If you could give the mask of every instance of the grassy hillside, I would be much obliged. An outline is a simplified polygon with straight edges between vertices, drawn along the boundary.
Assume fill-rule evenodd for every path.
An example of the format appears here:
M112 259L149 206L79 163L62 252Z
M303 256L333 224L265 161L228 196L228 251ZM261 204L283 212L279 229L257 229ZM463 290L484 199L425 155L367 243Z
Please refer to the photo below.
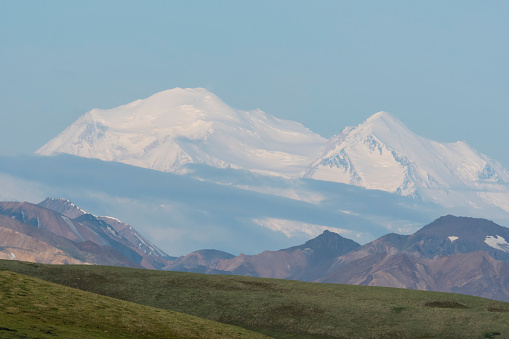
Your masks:
M313 337L360 338L509 338L509 304L476 297L453 294L389 288L308 283L294 281L254 278L238 276L216 276L177 272L169 272L98 266L56 266L8 261L0 261L0 267L80 289L163 309L187 313L212 320L236 325L280 338L309 338Z
M140 305L70 288L8 271L0 270L0 338L53 338L57 337L72 338L146 338L250 338L262 336L240 328L210 321L192 316Z

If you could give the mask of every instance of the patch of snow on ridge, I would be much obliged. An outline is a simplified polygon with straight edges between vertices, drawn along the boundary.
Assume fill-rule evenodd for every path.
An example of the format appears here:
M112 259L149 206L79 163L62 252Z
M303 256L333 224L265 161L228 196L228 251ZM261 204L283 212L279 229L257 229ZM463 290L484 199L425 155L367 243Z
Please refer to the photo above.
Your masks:
M448 238L451 242L452 243L460 237L454 236L449 236Z
M142 244L147 245L143 239L135 232L134 235ZM141 246L141 244L138 245Z
M114 217L106 216L100 216L100 218L104 218L113 220L119 223L123 223L122 221Z
M509 252L509 245L504 238L498 235L494 236L496 237L491 236L487 236L484 242L491 247L505 252Z

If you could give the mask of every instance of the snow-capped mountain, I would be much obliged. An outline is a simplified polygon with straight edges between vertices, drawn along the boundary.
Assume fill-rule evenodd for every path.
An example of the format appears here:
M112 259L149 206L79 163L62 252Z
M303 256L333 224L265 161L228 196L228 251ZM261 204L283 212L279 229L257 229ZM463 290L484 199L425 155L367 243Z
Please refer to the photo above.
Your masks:
M326 140L298 123L278 119L259 110L243 111L231 108L213 94L202 88L192 89L177 88L155 94L146 99L137 101L112 109L94 109L85 114L61 133L36 152L42 155L51 155L63 153L109 161L114 161L167 172L185 173L185 164L195 163L224 168L231 167L294 177L302 176L306 167L323 148Z
M60 134L37 151L40 155L52 155L66 153L82 157L120 162L141 167L180 174L187 173L190 164L202 164L218 168L244 169L260 173L293 178L309 178L342 183L414 197L450 209L450 213L464 214L465 209L483 211L482 215L474 212L470 215L495 217L509 213L509 173L497 162L478 152L463 141L452 143L439 143L414 134L396 118L385 112L378 112L356 127L348 127L328 141L296 122L278 119L259 110L245 111L233 109L205 89L185 89L177 88L155 94L149 98L111 109L95 109L85 114ZM237 187L287 196L289 192L274 192L275 188L262 188L241 183Z
M305 177L329 181L333 181L396 193L407 196L412 196L447 207L469 205L475 208L482 208L492 204L509 212L509 191L506 186L509 181L509 173L497 162L478 152L463 141L452 143L440 143L416 135L389 113L378 112L356 127L348 127L329 141L323 153L307 169Z

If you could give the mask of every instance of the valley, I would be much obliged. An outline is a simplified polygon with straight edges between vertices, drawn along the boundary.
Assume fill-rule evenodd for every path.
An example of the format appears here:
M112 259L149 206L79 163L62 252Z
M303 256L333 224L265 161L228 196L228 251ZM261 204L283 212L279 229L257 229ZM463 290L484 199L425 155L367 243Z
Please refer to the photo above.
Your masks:
M9 265L4 265L0 271L0 338L141 338L265 338L267 337L235 326L227 325L184 314L138 304L59 285L6 270Z

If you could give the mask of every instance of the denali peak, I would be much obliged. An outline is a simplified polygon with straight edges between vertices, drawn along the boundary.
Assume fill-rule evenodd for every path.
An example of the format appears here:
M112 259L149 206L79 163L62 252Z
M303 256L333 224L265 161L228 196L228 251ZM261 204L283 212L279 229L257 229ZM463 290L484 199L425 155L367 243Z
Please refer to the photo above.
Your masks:
M223 168L231 167L294 177L302 176L306 167L323 147L326 140L296 122L278 119L260 110L243 111L232 108L204 88L188 89L177 88L154 94L148 98L111 109L94 109L86 113L61 133L36 152L42 155L52 155L63 153L109 161L117 161L137 166L169 172L186 173L185 165L192 163L203 164Z

